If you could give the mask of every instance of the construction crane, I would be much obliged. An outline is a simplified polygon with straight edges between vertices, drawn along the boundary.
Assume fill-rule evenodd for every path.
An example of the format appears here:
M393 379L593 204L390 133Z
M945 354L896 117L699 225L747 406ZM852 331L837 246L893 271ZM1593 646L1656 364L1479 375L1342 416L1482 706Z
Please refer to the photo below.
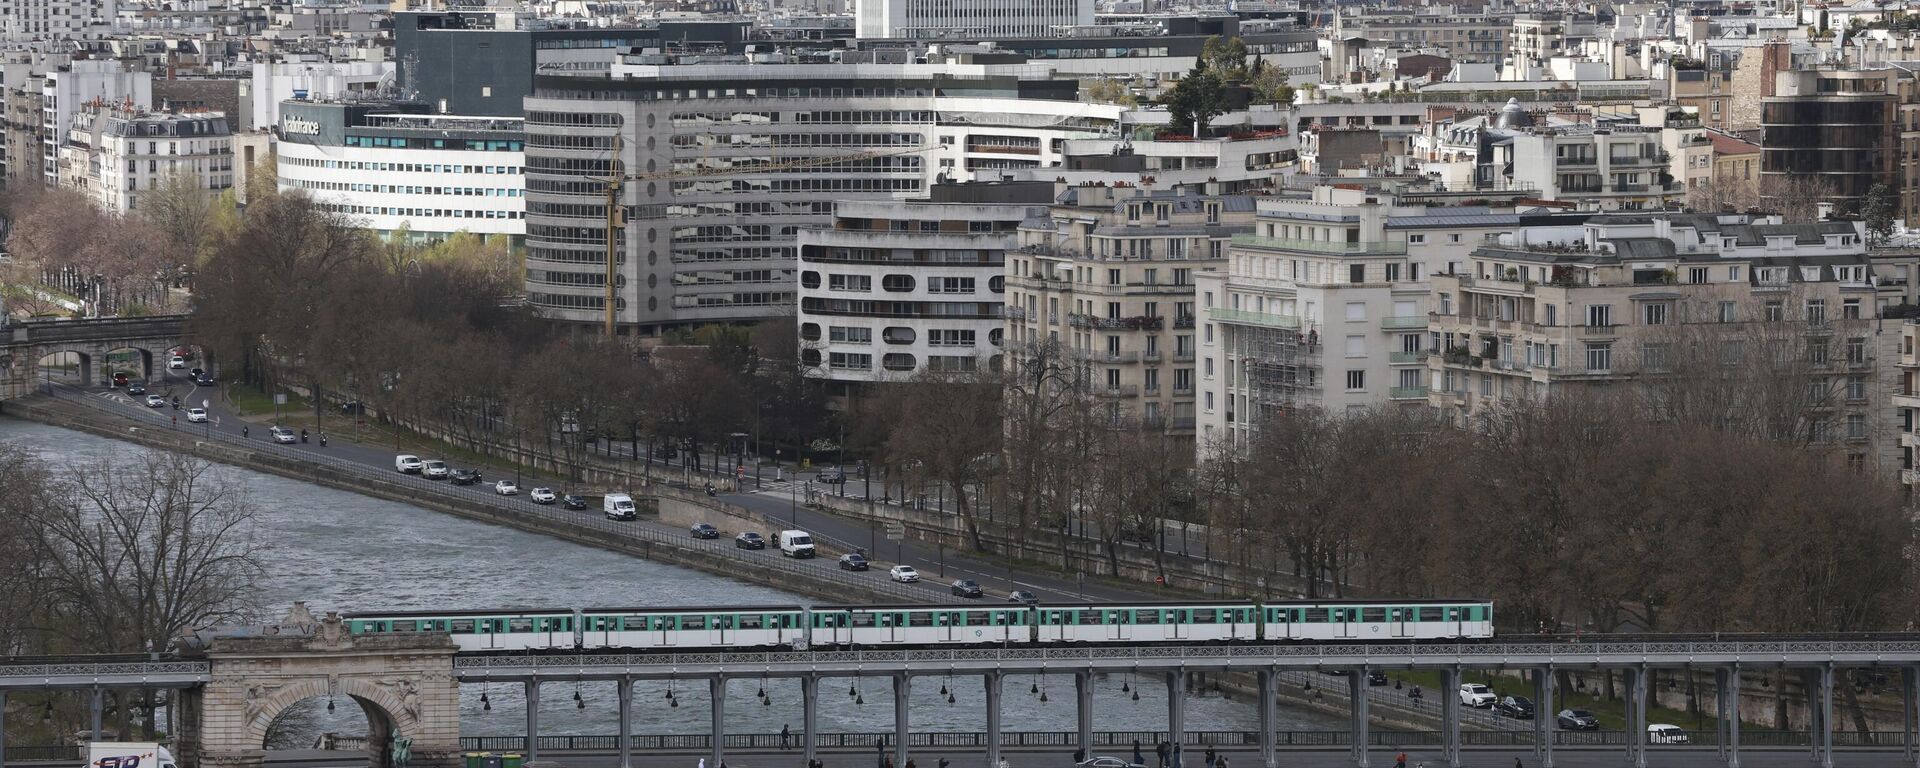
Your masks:
M619 240L617 235L626 225L623 206L619 202L624 182L633 181L677 180L718 177L742 174L772 172L831 165L926 152L941 146L932 144L826 156L815 156L783 161L759 162L721 169L701 168L628 174L618 170L622 139L616 134L613 143L613 174L592 179L602 183L605 196L607 222L604 315L604 331L609 340L615 336L617 310L616 259Z

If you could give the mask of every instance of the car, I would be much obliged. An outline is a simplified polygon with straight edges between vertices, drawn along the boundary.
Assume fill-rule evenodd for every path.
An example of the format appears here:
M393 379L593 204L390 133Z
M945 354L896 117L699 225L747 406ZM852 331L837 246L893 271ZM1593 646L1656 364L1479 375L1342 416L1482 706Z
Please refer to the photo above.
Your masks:
M1557 725L1564 730L1598 730L1599 724L1597 718L1590 711L1582 709L1567 709L1559 712L1557 716Z
M1029 605L1035 605L1039 602L1036 594L1030 591L1024 590L1015 590L1008 595L1007 602Z
M1495 707L1496 712L1512 718L1530 720L1534 718L1534 705L1528 698L1516 696L1506 696L1501 699Z
M562 497L561 503L564 508L572 510L585 510L589 508L587 500L584 496L576 494L567 494Z
M1648 742L1652 744L1690 744L1690 735L1677 725L1656 723L1647 726Z
M409 474L420 474L423 470L423 461L416 456L408 454L402 454L395 457L395 467L398 472Z
M167 367L171 370L179 370L187 368L186 358L176 355L169 358Z
M852 571L865 571L870 570L870 563L863 555L855 553L850 553L841 556L837 562L840 569Z
M1077 768L1146 768L1139 764L1129 762L1118 757L1108 756L1099 756L1076 763Z
M297 443L299 439L297 433L290 429L276 425L269 428L270 436L273 442L283 444L290 444Z
M450 476L451 468L443 459L424 460L422 471L424 477L435 480L446 479Z
M1458 694L1461 704L1472 707L1481 708L1490 708L1495 704L1497 697L1487 685L1475 683L1464 683L1459 686Z
M208 387L214 386L216 382L210 374L202 373L195 377L194 381L197 386Z
M816 474L816 481L825 484L834 485L846 483L846 476L843 471L835 469L820 472Z
M891 568L889 572L889 578L893 581L901 583L914 583L920 581L920 577L916 569L911 566L905 565L896 565Z
M983 598L984 593L978 582L968 579L962 579L951 582L950 591L952 595L968 598Z
M448 476L453 484L464 485L474 485L480 483L483 479L480 471L469 469L457 469L451 471Z
M508 496L519 494L519 487L514 481L502 479L498 481L494 484L494 490L497 495Z
M734 542L737 548L758 550L765 549L767 545L766 540L761 535L756 532L746 531L748 532L742 532L735 537Z
M693 537L703 539L717 539L720 535L720 531L715 527L707 523L698 523L693 525L690 532Z
M534 487L529 494L531 501L537 504L549 505L555 503L557 497L551 489L546 487Z
M191 423L204 423L210 421L206 409L195 407L186 409L186 414L187 420Z
M190 377L197 378L201 376L205 373L204 369L197 367L189 369L188 373Z
M130 379L130 374L122 371L112 373L111 378L113 386L120 387L128 386Z
M161 408L166 406L168 401L163 397L159 395L147 395L144 402L147 407L152 408Z
M1370 686L1385 686L1390 682L1388 676L1383 672L1377 670L1369 672L1366 683Z
M138 396L145 395L147 391L143 383L136 381L126 385L126 393L131 396Z

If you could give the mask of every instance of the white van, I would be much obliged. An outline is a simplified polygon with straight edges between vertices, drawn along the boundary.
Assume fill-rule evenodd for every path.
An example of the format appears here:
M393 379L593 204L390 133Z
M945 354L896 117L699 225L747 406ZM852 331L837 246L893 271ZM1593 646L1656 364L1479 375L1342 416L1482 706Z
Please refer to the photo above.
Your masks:
M450 468L444 460L435 459L424 461L422 471L423 476L429 479L446 479L450 473Z
M402 473L413 474L422 473L423 461L416 456L408 454L396 455L395 462L396 470Z
M637 510L633 500L630 495L623 493L609 493L603 497L603 510L607 518L615 520L633 520L637 515Z
M1648 726L1648 742L1652 744L1690 744L1690 737L1688 733L1676 725L1655 723Z
M155 742L89 742L87 762L83 768L175 768L176 762L166 748Z
M780 548L784 556L796 558L811 558L815 556L815 547L809 534L802 530L787 530L780 533Z

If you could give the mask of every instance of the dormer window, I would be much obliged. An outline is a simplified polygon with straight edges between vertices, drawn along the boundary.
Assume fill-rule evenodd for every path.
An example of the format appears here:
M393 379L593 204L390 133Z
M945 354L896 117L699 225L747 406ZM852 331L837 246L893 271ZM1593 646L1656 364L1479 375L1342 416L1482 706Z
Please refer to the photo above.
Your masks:
M1802 266L1800 269L1801 273L1801 277L1804 282L1820 282L1820 267L1816 266Z

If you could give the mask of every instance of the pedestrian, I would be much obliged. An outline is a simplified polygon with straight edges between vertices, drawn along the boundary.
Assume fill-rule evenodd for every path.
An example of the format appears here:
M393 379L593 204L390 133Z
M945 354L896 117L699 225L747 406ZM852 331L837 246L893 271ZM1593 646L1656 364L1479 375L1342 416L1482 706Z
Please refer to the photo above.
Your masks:
M1167 768L1169 758L1171 754L1171 744L1163 739L1156 746L1157 765L1161 768Z
M697 768L706 768L706 758L703 757L698 760L698 764Z
M790 731L788 724L783 724L780 734L780 747L783 751L789 749Z
M1225 755L1220 756L1216 765L1216 768L1228 768L1228 760Z
M1132 745L1132 764L1136 766L1145 766L1144 756L1143 756L1141 743L1138 739L1134 739Z
M1077 765L1085 761L1086 759L1086 751L1083 749L1076 749L1073 754L1073 762Z
M937 768L949 768L950 762L948 759L943 757L939 759L937 764Z
M242 431L243 439L246 439L249 435L249 429L247 425L242 425Z
M1406 768L1407 760L1407 756L1403 751L1396 756L1395 764L1396 768Z
M1183 768L1182 747L1182 743L1174 743L1172 750L1172 768Z
M1517 757L1515 759L1515 768L1523 768L1521 758Z
M916 768L914 759L909 758L905 764L905 768Z
M1215 749L1210 743L1206 749L1204 758L1207 768L1215 768L1217 761L1217 754Z
M895 768L895 763L891 755L885 757L883 763L884 763L883 768Z

